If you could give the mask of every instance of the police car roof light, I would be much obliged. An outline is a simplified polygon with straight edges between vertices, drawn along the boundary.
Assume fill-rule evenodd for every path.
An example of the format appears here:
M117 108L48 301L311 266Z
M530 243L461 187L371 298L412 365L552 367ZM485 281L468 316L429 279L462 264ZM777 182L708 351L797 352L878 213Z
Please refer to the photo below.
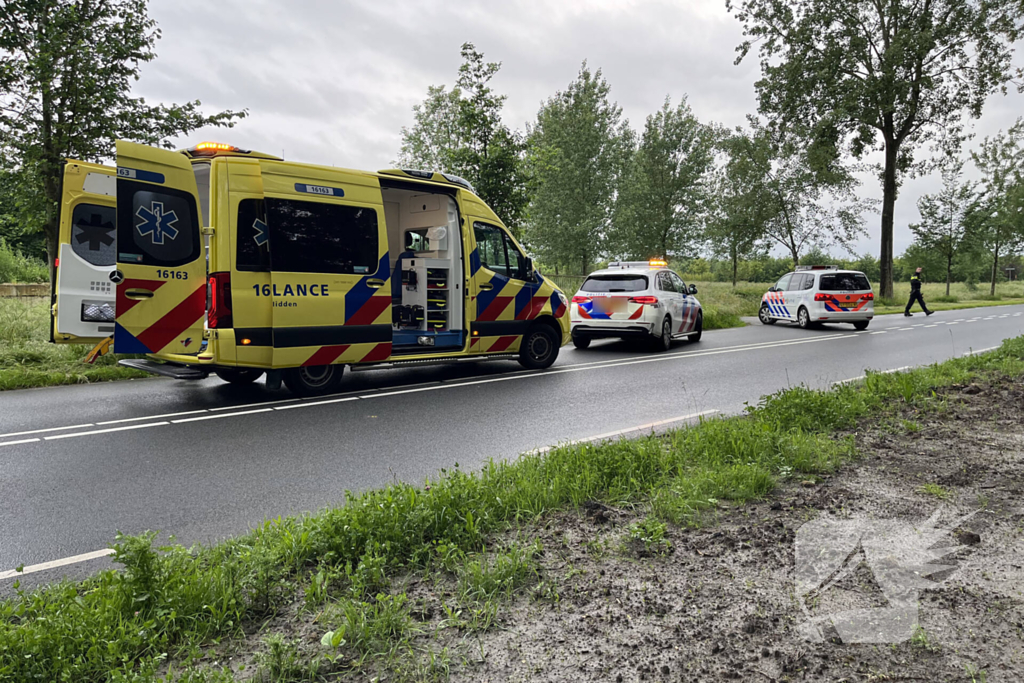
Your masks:
M838 270L838 266L834 265L800 265L795 268L796 271L823 270Z
M653 259L648 262L651 267L667 267L667 261L659 259Z
M655 262L651 261L621 261L619 262L611 262L608 266L609 269L616 268L624 269L633 268L646 268L655 266Z

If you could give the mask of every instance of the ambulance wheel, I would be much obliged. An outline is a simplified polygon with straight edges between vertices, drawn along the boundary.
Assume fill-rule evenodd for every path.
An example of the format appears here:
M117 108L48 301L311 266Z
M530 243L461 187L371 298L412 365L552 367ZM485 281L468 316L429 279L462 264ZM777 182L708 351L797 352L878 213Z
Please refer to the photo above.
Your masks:
M867 329L869 325L869 321L860 321L853 323L854 328L858 331L862 331Z
M801 329L810 329L813 325L810 319L809 313L805 307L801 307L798 312L798 324Z
M591 340L590 338L577 336L573 336L572 341L576 349L586 349L590 346Z
M652 337L651 340L652 349L657 352L664 352L670 350L672 343L672 320L666 315L663 321L660 337Z
M702 339L703 325L702 313L698 315L694 328L694 332L688 335L688 340L692 343L698 342Z
M762 305L759 311L758 317L761 323L767 325L771 325L776 323L775 319L771 317L771 313L769 307L766 305Z
M290 391L299 396L316 396L334 392L341 382L344 365L322 365L287 369L283 373L283 381Z
M544 369L550 367L557 358L559 350L559 341L554 331L547 324L539 323L532 326L523 337L519 354L519 364L528 369Z
M254 382L264 375L264 371L250 368L216 368L214 371L217 376L224 381L234 385L248 385Z

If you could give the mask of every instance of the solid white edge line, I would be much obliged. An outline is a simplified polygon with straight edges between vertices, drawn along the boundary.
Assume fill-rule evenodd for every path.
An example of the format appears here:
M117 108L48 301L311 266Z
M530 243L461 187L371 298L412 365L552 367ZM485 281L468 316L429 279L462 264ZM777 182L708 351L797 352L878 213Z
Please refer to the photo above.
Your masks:
M296 402L302 400L298 398L291 398L289 399L284 399L259 403L253 403L234 406L225 406L207 409L210 412L216 412L262 406L274 405L282 403Z
M618 430L590 437L561 442L556 445L542 447L525 452L524 455L537 455L546 453L556 448L600 441L636 432L643 432L664 425L693 419L720 412L716 409L710 409L687 415L676 417Z
M167 425L171 423L164 421L139 425L135 425L82 432L44 437L44 440L55 440L82 436L132 430L158 426Z
M29 574L87 561L111 555L114 553L114 549L105 549L29 566L23 568L20 572L16 570L11 570L0 572L0 580L18 577Z
M229 413L225 413L213 415L206 415L198 417L175 420L170 421L174 424L178 424L224 418L247 415L259 413L272 412L273 409L269 408L239 412Z
M96 423L97 426L139 421L151 419L160 419L208 412L206 409L200 409L198 410L181 412L159 415L147 416L114 420Z
M39 438L29 438L20 440L5 442L0 442L0 446L5 446L23 444L27 443L38 442L42 440Z
M348 396L341 398L333 399L322 401L308 402L285 406L280 406L273 408L274 411L279 411L311 407L328 404L332 404L357 400L363 397L359 396Z
M20 436L66 430L71 429L79 429L94 426L93 422L84 424L61 427L57 427L24 431L4 434L0 434L0 438Z
M846 379L833 382L831 386L837 386L855 382L861 380L866 379L865 375L855 377Z

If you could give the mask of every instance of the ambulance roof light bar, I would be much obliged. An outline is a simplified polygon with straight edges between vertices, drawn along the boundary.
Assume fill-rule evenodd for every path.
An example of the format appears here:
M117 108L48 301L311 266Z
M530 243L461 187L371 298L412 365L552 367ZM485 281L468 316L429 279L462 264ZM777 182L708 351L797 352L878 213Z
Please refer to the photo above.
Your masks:
M808 265L804 266L803 265L799 266L796 266L795 270L798 271L823 270L838 270L838 266L834 265Z
M280 157L241 148L229 144L209 141L203 141L192 147L180 151L190 158L210 158L220 156L234 156L243 155L255 158L273 160L282 160Z

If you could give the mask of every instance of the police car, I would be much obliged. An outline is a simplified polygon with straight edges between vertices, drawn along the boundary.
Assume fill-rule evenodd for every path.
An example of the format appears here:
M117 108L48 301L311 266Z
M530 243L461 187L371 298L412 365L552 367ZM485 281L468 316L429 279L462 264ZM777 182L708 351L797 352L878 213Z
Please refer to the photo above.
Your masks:
M665 261L654 260L647 262L613 262L606 268L590 274L571 301L571 337L576 348L585 350L593 339L612 338L637 338L649 340L655 350L663 351L669 349L673 340L687 338L692 342L700 341L703 324L702 307L696 296L697 290L694 285L687 286L679 276L668 268Z
M874 295L867 277L861 272L839 269L835 266L797 266L796 271L785 275L763 296L759 312L759 319L765 325L781 321L797 322L801 328L807 329L825 323L852 323L856 330L865 330L874 316L873 309Z

